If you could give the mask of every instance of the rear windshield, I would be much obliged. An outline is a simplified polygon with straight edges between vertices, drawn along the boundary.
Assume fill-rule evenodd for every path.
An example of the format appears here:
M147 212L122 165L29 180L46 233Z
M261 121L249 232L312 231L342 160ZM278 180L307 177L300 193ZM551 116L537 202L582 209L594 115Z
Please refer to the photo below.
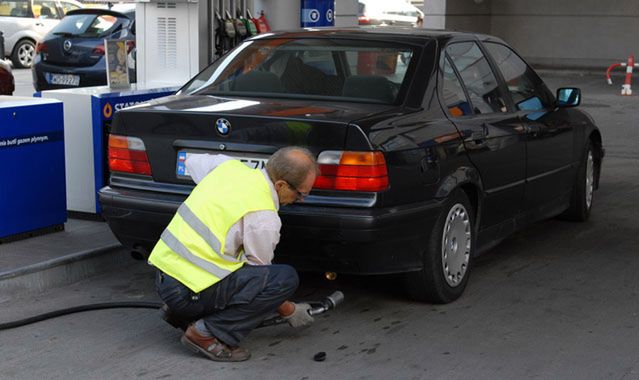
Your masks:
M391 104L396 102L401 89L408 81L409 66L414 54L412 48L394 43L330 39L259 39L245 42L237 48L211 65L193 79L182 89L180 93L206 95L279 97L307 99L314 98Z
M62 19L60 23L51 32L57 35L67 35L81 37L98 38L107 36L127 27L130 21L127 17L119 17L108 14L76 14L74 15L68 15Z

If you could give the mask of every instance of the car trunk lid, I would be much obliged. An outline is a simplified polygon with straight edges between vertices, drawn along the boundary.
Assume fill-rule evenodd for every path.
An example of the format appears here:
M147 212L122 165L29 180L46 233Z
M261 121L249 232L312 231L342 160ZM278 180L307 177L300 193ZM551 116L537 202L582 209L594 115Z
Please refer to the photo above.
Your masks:
M81 38L66 34L54 35L42 43L46 45L46 52L42 58L45 62L62 66L81 67L94 66L103 56L105 51L102 39L92 38Z
M117 113L111 133L141 138L146 148L154 181L165 183L191 183L190 178L180 171L185 155L200 152L221 153L242 158L255 159L254 166L259 166L278 148L292 145L307 146L316 154L326 150L372 150L363 131L350 123L356 120L366 118L384 111L392 110L395 106L375 104L332 102L314 102L295 100L237 99L208 96L187 96L178 95L158 100L154 100L145 105L139 105Z

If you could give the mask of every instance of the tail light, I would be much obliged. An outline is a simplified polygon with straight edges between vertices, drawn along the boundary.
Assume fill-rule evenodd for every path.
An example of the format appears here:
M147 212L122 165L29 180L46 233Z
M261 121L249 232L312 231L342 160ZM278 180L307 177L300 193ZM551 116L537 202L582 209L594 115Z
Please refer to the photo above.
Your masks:
M41 42L38 42L36 45L35 50L35 54L43 53L47 53L48 51L48 46L45 44Z
M103 44L99 44L92 50L92 54L97 55L104 55L105 53L105 48Z
M135 41L131 40L128 40L127 43L127 53L131 53L131 52L135 47Z
M313 187L316 189L324 189L354 191L370 191L374 192L384 190L388 188L388 175L384 155L380 152L331 151L323 151L318 158L318 162L320 170L320 174L317 178Z
M115 172L122 172L146 175L152 175L150 166L143 141L140 138L114 135L109 135L108 148L108 158L110 171Z

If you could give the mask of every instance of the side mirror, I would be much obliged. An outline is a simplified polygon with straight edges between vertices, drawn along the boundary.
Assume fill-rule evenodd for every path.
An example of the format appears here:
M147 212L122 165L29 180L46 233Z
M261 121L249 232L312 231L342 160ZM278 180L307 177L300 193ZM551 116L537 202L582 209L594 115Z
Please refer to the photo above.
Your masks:
M579 105L581 100L581 92L579 88L566 87L568 88L559 88L557 91L557 104L556 102L557 107L564 108L575 107Z

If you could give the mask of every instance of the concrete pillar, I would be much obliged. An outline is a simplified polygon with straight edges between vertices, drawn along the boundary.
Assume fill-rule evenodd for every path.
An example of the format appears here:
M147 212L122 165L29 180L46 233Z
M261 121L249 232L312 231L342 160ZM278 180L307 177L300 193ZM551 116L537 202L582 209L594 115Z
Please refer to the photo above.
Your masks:
M446 6L447 0L424 0L424 4L422 10L424 13L424 23L423 27L429 29L445 29L446 25Z
M301 0L254 0L253 3L254 16L259 17L261 11L264 11L270 28L275 31L282 30L289 30L300 29L300 24Z
M335 27L341 27L358 26L358 0L335 0Z

